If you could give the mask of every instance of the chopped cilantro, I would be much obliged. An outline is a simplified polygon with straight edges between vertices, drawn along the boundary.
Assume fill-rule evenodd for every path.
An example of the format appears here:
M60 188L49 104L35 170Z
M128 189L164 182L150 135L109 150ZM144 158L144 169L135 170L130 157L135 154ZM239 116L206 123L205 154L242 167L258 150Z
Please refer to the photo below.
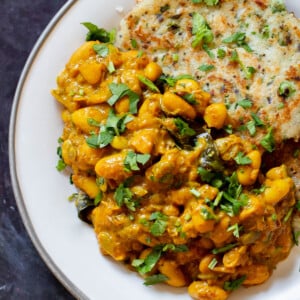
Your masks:
M113 43L115 39L115 31L113 30L110 32L109 32L102 28L100 28L96 25L92 23L88 22L84 22L80 24L84 25L88 30L89 30L86 36L86 41L95 41L97 40L101 42L108 43Z
M296 246L299 246L299 243L300 231L294 231L293 234L293 239Z
M131 44L132 48L137 49L138 48L138 44L136 40L135 39L131 39Z
M244 69L245 75L247 79L251 79L256 72L256 69L254 67L250 66L249 66Z
M224 253L232 249L237 246L237 243L233 243L235 244L229 244L223 247L219 248L215 248L212 250L212 254L217 254Z
M197 198L200 198L201 194L196 188L191 188L190 191L191 194Z
M109 53L109 49L107 45L103 44L97 44L93 45L93 50L101 57L107 57L107 56Z
M216 216L208 207L202 206L200 210L200 213L202 217L206 220L216 220L217 218Z
M254 103L250 100L246 98L241 100L240 99L237 103L237 105L238 105L243 108L245 109L247 108L251 108L253 104Z
M285 1L283 0L273 0L271 1L271 5L272 13L274 13L281 12L286 10Z
M149 276L145 278L144 285L146 285L147 286L156 284L164 282L168 280L169 279L166 275L162 274L156 274Z
M59 147L58 145L57 150L56 152L59 158L58 162L57 163L56 168L59 172L63 171L66 167L67 166L63 159L62 152L62 146L61 146L63 142L64 141L60 138L58 139Z
M211 43L214 37L212 32L209 26L203 16L198 13L193 13L192 18L192 34L194 38L192 42L192 47L194 48L204 43L207 44L207 43Z
M214 59L215 57L214 53L213 53L207 44L203 44L202 47L203 49L208 55L211 59Z
M217 57L221 59L225 58L226 54L226 51L224 49L220 48L217 50Z
M152 251L147 255L145 259L136 259L132 261L132 266L135 267L140 274L145 274L151 271L159 260L162 254L162 248L160 245L152 248Z
M132 266L136 268L139 273L143 275L153 270L153 269L161 257L163 253L168 251L183 252L188 251L188 249L186 245L180 245L166 244L164 245L160 245L154 246L149 254L143 259L134 259L132 262Z
M155 92L160 93L159 89L158 88L152 81L145 77L141 75L136 76L138 77L139 81L140 81L148 87L151 91Z
M270 36L270 27L267 23L266 25L263 26L265 27L263 27L261 32L263 40L264 39L268 39Z
M235 44L238 46L243 47L246 51L251 52L253 51L246 42L246 34L243 32L237 32L222 40L223 43L230 44Z
M291 97L296 91L294 83L289 81L284 81L282 82L281 82L279 87L278 90L278 94L283 97L286 98Z
M246 275L243 275L243 276L235 280L231 281L226 281L223 286L224 290L228 291L232 291L238 289L242 284L245 280L246 279Z
M212 65L204 64L202 65L198 68L199 70L204 72L208 72L216 68L214 67L216 66Z
M107 69L110 74L114 73L116 70L113 62L111 61L110 60L107 66Z
M252 163L252 161L249 157L245 155L241 152L238 152L237 156L234 158L235 162L239 165L247 165Z
M95 206L99 205L102 200L103 196L103 192L101 191L99 191L99 192L96 196L94 200L94 204Z
M217 259L215 258L213 258L209 264L208 267L210 270L213 270L216 266L218 263Z
M114 83L110 83L112 84L109 84L109 88L112 94L112 95L108 100L107 102L112 106L120 99L124 97L124 96L128 96L129 98L129 107L130 113L134 114L135 113L137 112L137 104L139 100L139 95L130 89L127 85L122 83L118 84Z
M172 87L174 87L177 81L183 79L194 79L193 76L189 75L190 74L185 74L179 75L175 77L170 76L168 75L164 75L164 74L159 77L159 81L165 82L168 85Z
M196 4L204 2L206 5L210 6L214 6L218 4L219 2L219 0L192 0L192 3Z
M105 125L99 124L100 129L98 134L94 133L86 139L87 144L91 147L94 148L103 148L110 144L114 137L114 136L119 135L124 132L126 128L126 124L131 121L132 121L132 117L126 114L125 114L121 116L117 116L112 109L109 112L107 120Z
M228 228L227 230L228 232L231 231L233 232L233 236L235 236L237 238L241 237L240 236L240 231L242 230L242 226L238 226L240 225L237 223L235 223L235 224L229 227Z
M286 223L290 218L293 212L294 207L293 209L293 207L289 209L283 220L284 223Z
M260 142L261 145L269 152L273 152L275 149L275 140L273 134L273 129L274 128L270 127L267 132L267 133L262 139Z
M180 118L179 117L174 119L174 123L179 131L179 134L182 136L194 136L196 134L195 130L189 127L188 123L187 123Z
M184 94L183 96L181 96L184 100L190 104L195 105L193 104L197 104L197 102L194 95L190 93L188 93Z
M168 217L162 213L160 212L156 212L152 213L149 220L152 221L154 221L152 225L150 227L150 231L152 235L157 236L161 236L165 231L166 230Z
M259 188L253 189L252 192L258 195L259 194L263 193L266 189L266 187L267 186L263 185Z
M115 191L114 195L114 199L115 199L118 206L121 207L124 205L130 210L133 211L135 211L138 204L137 201L134 200L133 195L133 194L129 188L123 183L119 185Z
M138 165L139 163L143 165L145 165L149 160L151 156L150 154L138 154L133 151L129 150L127 154L124 161L124 167L126 171L136 171L140 170L140 167Z

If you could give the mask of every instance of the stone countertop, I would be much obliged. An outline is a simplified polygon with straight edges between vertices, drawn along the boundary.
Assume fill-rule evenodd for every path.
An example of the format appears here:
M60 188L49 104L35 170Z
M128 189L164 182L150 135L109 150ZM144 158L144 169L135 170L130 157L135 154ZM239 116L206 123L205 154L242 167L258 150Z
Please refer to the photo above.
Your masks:
M14 94L19 77L26 60L37 39L50 20L67 0L19 0L15 1L7 0L1 0L0 7L0 38L1 42L0 53L0 102L0 168L1 172L0 183L0 300L7 300L64 299L68 300L74 299L57 280L48 269L36 251L25 229L16 206L10 179L8 157L8 142L9 120Z

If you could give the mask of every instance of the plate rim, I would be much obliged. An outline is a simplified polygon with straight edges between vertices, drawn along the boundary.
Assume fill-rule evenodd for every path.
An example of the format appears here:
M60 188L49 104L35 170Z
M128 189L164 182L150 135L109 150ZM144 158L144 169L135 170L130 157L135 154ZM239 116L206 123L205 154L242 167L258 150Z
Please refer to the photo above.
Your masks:
M89 299L64 273L55 263L41 242L29 217L22 192L20 187L16 164L16 129L17 119L22 92L25 85L25 82L35 60L41 49L47 41L47 39L58 23L66 14L70 10L72 6L76 4L79 0L68 0L59 10L50 21L43 31L34 45L26 61L18 81L13 100L9 124L8 146L9 166L10 176L13 192L19 213L29 237L35 248L47 267L60 283L69 291L71 295L78 299Z

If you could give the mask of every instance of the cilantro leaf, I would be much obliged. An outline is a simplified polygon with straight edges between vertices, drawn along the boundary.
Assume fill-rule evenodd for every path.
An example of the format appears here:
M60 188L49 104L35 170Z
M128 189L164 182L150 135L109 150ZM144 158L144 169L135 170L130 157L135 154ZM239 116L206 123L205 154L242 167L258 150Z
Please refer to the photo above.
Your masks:
M214 67L216 66L212 65L204 64L199 67L198 68L199 70L204 72L208 72L216 68Z
M144 285L146 285L147 286L156 284L164 282L168 280L169 279L166 275L162 274L156 274L149 276L145 278Z
M123 183L119 185L115 191L114 196L114 198L119 207L122 207L124 204L129 210L134 211L136 210L136 206L138 205L137 201L135 201L133 197L133 193L131 191L128 187L126 187L124 183Z
M161 81L172 87L174 87L177 81L183 79L194 79L194 77L192 75L186 74L179 75L174 77L168 75L164 75L164 74L159 77L159 81Z
M67 164L64 162L62 154L62 146L61 146L63 142L62 138L58 139L59 147L58 145L57 150L56 152L59 158L58 163L57 161L56 169L60 172L64 170L66 168Z
M272 0L271 3L272 13L274 13L281 12L286 10L285 1L283 0Z
M204 1L205 4L209 6L214 6L218 4L219 2L219 0L192 0L192 3L196 4L200 3Z
M238 289L242 284L245 280L246 279L246 275L243 275L243 276L235 280L231 281L226 281L223 286L224 290L228 291L232 291Z
M156 85L150 80L144 76L140 75L137 76L139 80L140 81L148 87L151 91L155 92L160 93L160 91Z
M232 249L238 245L237 243L232 243L234 244L229 244L223 247L219 248L215 248L212 250L212 254L217 254L224 253Z
M135 114L137 111L137 106L139 99L139 95L133 91L129 89L129 88L126 84L120 83L122 84L111 83L109 86L110 92L111 90L112 95L108 100L107 102L112 106L120 99L124 97L124 96L128 96L129 98L130 105L129 106L130 113Z
M218 263L217 259L215 258L213 258L209 264L208 267L210 270L213 270Z
M182 136L194 136L196 133L197 132L193 129L189 127L188 123L187 123L180 118L179 117L174 119L174 123L179 131L179 134Z
M166 230L168 217L162 213L160 212L156 212L152 213L149 220L154 222L150 227L150 231L152 235L157 236L161 236L165 231Z
M152 248L152 251L147 255L145 259L137 259L133 260L132 265L132 266L136 267L137 271L141 274L145 274L151 271L154 267L161 257L162 253L162 248L160 245Z
M261 145L269 152L273 152L275 149L275 140L273 134L273 129L274 128L270 127L267 132L267 133L262 139L260 142Z
M96 53L101 57L106 57L109 53L109 47L108 49L107 45L103 44L105 45L101 44L96 44L92 46L94 47L93 48Z
M126 171L136 171L140 170L140 166L139 168L138 163L144 165L147 163L151 156L150 154L138 154L133 151L128 151L124 161L124 167Z
M246 98L241 100L240 99L237 103L237 105L238 105L243 108L245 109L247 108L251 108L253 104L252 101Z
M228 232L231 231L233 232L233 236L235 236L237 238L241 237L240 236L240 231L242 230L242 226L238 226L240 225L237 223L235 223L235 224L229 227L228 228L227 230Z
M93 148L103 148L110 144L113 140L114 136L119 135L124 132L126 128L126 124L132 120L133 118L125 113L123 116L119 116L115 115L114 111L110 109L105 125L99 124L100 129L98 134L93 133L92 135L86 138L86 141L89 146ZM96 123L93 124L96 125Z
M114 41L114 35L113 31L109 32L102 28L100 28L96 25L92 23L88 22L82 22L84 23L80 23L84 26L89 30L86 36L86 41L95 41L97 40L106 43L110 42L111 43L115 42Z
M246 51L251 52L253 51L246 42L246 34L243 32L237 32L222 40L223 43L230 44L235 44L238 46L243 47Z
M218 218L215 215L208 207L202 206L200 210L200 213L202 217L206 220L215 220Z
M249 157L245 155L241 152L238 152L237 156L234 158L235 162L239 165L247 165L252 163L252 161Z
M194 36L194 40L192 42L192 47L194 48L203 43L207 44L212 42L214 37L213 33L210 28L203 16L198 13L193 13L192 18L192 35Z
M278 90L278 94L283 97L286 98L291 97L296 91L296 89L294 83L289 81L285 81L281 82L279 87Z

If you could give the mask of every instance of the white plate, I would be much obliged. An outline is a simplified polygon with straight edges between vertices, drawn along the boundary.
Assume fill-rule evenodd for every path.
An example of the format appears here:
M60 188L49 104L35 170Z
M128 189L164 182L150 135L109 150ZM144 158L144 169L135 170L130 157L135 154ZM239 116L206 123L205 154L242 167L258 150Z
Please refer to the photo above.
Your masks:
M174 300L190 299L185 289L174 289L162 286L146 287L142 284L142 279L122 266L100 255L93 229L77 219L75 206L66 200L73 191L66 176L57 172L55 168L57 161L56 151L57 139L61 135L62 125L60 118L60 108L50 94L50 90L56 86L55 78L62 69L73 51L84 42L86 29L79 23L89 21L108 29L116 27L121 16L115 8L123 8L126 13L134 4L134 0L83 0L81 1L70 1L65 5L48 26L35 47L26 65L19 83L14 102L10 130L10 164L14 189L19 209L26 227L36 247L50 269L75 297L82 299L91 299ZM235 292L229 299L233 300L243 299L252 300L300 300L300 295L298 291L299 281L300 249L295 246L289 258L280 264L269 281L264 285ZM300 16L300 2L288 0L288 8Z

